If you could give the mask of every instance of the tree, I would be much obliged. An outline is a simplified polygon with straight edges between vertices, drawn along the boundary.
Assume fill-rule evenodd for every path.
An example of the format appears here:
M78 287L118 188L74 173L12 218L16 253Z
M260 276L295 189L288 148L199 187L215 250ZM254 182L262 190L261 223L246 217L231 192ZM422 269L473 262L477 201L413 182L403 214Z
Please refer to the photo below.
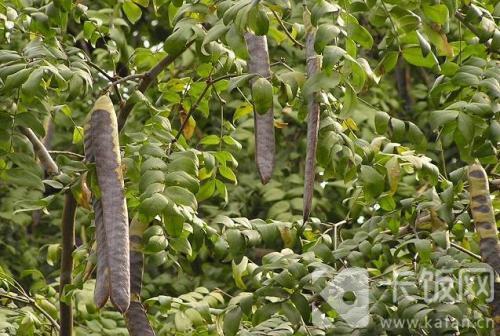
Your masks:
M257 335L449 335L492 335L500 331L500 251L496 221L499 212L500 70L498 58L500 47L500 5L495 1L360 0L266 1L101 0L91 1L48 0L0 1L0 177L0 333L24 335Z

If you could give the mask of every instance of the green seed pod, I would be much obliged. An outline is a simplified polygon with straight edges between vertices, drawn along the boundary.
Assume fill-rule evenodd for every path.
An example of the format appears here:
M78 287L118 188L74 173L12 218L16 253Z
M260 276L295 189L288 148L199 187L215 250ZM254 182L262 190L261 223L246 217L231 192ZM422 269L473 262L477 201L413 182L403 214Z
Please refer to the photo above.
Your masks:
M263 114L267 113L269 109L273 108L273 88L271 83L267 79L263 78L259 78L255 80L252 86L252 95L255 111L259 114Z

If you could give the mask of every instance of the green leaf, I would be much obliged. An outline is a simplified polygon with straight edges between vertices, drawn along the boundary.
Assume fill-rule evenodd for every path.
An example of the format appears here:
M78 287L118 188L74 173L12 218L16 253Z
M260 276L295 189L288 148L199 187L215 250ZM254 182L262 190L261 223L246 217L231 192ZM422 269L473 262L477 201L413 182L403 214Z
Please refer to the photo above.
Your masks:
M267 34L269 29L269 20L266 12L263 7L259 3L250 9L248 13L248 25L251 30L257 35L261 36Z
M460 112L458 115L458 127L457 131L461 132L462 135L467 142L471 142L473 140L474 136L474 128L475 124L473 119L466 113Z
M150 197L141 202L140 211L144 214L148 216L153 217L161 213L168 207L170 203L167 197L159 193L155 193Z
M247 288L242 278L244 276L248 274L247 265L248 267L248 259L245 255L239 264L236 264L234 260L232 262L232 272L233 278L238 288L242 289L246 289Z
M311 23L316 26L320 18L326 16L330 13L335 13L340 12L341 8L337 5L325 0L320 0L316 2L311 11Z
M59 258L60 250L60 244L56 243L58 244L49 244L47 251L47 262L50 266L54 266L57 262Z
M375 73L379 76L389 72L393 69L394 69L397 63L399 56L399 52L395 51L389 51L384 54L384 55L382 59L379 63L375 69Z
M176 204L190 207L194 210L198 209L197 208L197 202L195 196L188 190L184 188L177 186L172 186L165 188L164 193L165 196L172 200Z
M123 2L122 8L125 14L131 23L135 24L141 17L142 15L142 9L131 0L125 0L124 4Z
M233 77L230 79L228 87L228 91L230 92L238 87L241 87L246 85L253 77L258 76L255 74L246 74L244 75Z
M36 95L41 92L41 85L40 85L42 81L44 73L44 69L42 67L36 69L32 72L24 83L21 88L22 90L25 94Z
M200 144L209 146L210 145L217 145L220 143L220 139L219 136L215 135L209 135L205 137L200 141Z
M432 21L437 23L440 24L444 24L448 21L449 15L448 9L445 4L440 4L432 5L424 4L422 7L425 16Z
M423 56L425 57L430 53L432 52L431 47L431 46L429 43L422 34L418 31L416 31L416 32L420 46L422 53Z
M73 133L73 137L72 142L74 144L80 144L83 142L83 138L84 130L83 128L79 126L75 126Z
M196 195L196 199L197 199L199 203L209 198L214 194L215 190L215 180L211 179L201 186L201 187Z
M218 39L228 31L230 27L225 25L221 22L219 22L210 29L205 36L203 40L201 50L204 55L210 55L210 53L206 51L205 46L209 43Z
M409 63L413 65L425 67L430 68L438 64L437 59L431 51L427 56L423 57L422 51L420 47L407 47L403 49L403 56L405 60Z
M237 182L237 180L236 176L232 170L229 167L225 166L219 166L218 170L219 170L220 175L235 183Z
M240 307L235 306L231 308L230 308L228 312L227 311L224 317L223 326L223 328L224 336L235 336L239 329L241 319L242 315L242 311Z
M385 112L379 111L378 110L375 116L375 128L378 134L384 134L387 130L389 125L390 115Z
M361 166L360 178L364 185L363 189L368 199L373 199L380 195L384 191L385 183L384 178L375 168L365 165Z
M27 69L22 69L8 76L7 77L5 81L3 89L4 91L20 87L29 77L33 69L34 68L25 68Z
M318 72L312 76L304 83L303 90L303 95L306 97L310 97L310 95L316 92L323 90L328 90L337 87L340 81L340 76L336 73L329 75L323 72Z
M347 55L347 52L343 49L337 46L326 46L323 50L323 66L324 68L328 68L332 67L338 63L341 59Z
M236 140L232 137L228 135L224 135L222 138L223 142L230 146L234 146L236 149L241 150L242 148L242 147L241 143Z
M349 22L347 25L347 33L349 37L350 38L361 45L363 47L367 49L371 49L373 45L373 38L366 28L365 28L359 24L354 22Z
M314 46L317 53L322 53L325 47L329 44L340 34L340 30L337 26L330 24L321 24L318 28L316 32Z
M419 254L420 259L422 263L426 263L430 262L430 258L432 250L432 244L430 240L428 239L416 239L415 242L415 247L417 251Z
M437 110L431 112L429 121L434 130L452 121L456 120L459 114L459 111L451 110Z

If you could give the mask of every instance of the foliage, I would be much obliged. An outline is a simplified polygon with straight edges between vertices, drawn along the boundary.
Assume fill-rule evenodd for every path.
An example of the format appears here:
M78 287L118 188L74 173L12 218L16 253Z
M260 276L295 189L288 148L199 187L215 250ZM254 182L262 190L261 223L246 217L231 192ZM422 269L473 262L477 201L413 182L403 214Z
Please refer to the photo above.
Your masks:
M75 335L128 335L123 316L109 305L99 310L93 302L95 252L95 223L89 195L100 195L94 164L83 161L84 123L97 98L108 92L118 113L121 152L129 218L149 225L140 242L145 256L142 298L150 323L158 335L407 335L489 335L494 332L486 321L492 316L484 296L469 295L460 302L426 302L419 278L426 270L447 271L457 285L461 268L482 266L474 255L480 253L469 202L467 166L479 161L492 180L493 207L498 219L499 205L498 189L500 128L499 2L488 0L354 0L260 1L238 0L100 0L90 1L50 0L0 0L0 335L48 335L56 333L58 301L74 301ZM353 330L320 295L325 283L347 267L366 267L370 277L370 322L367 328ZM276 165L270 182L262 186L255 165L254 110L274 110ZM73 281L59 294L60 231L64 193L72 192L77 202ZM307 146L307 98L314 95L321 106L311 220L303 222L304 171ZM272 73L267 79L248 72L244 32L267 38ZM29 127L43 142L60 169L59 174L49 174L37 159L37 151L21 130ZM305 38L307 29L315 29L314 51L322 57L322 69L310 77L306 75ZM461 321L469 324L420 324L414 328L386 327L382 322L388 319L444 321ZM408 293L399 293L393 302L392 286L397 279L415 283ZM312 315L319 312L329 320L326 326L315 325Z

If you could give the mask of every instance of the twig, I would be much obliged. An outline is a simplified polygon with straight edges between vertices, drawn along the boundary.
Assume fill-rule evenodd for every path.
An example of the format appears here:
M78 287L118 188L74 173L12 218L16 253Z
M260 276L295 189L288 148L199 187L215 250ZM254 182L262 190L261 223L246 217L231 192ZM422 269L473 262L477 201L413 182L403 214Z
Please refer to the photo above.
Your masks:
M187 125L191 116L194 111L199 105L211 86L213 82L207 81L207 83L204 89L195 102L190 108L190 109L187 114L185 119L182 124L178 132L175 137L175 139L171 141L173 142L177 142L182 134L183 130Z
M46 312L43 308L38 305L35 300L27 296L19 297L12 296L8 294L2 293L0 293L0 297L3 297L11 300L20 302L22 303L31 305L43 315L47 318L54 328L58 331L60 330L60 327L56 320L54 320L50 314Z
M455 243L451 242L450 245L452 247L453 247L458 250L480 261L482 261L482 257L470 251Z
M50 150L47 152L51 154L62 155L68 155L73 156L84 159L84 155L83 155L69 151L55 150Z
M481 34L480 30L476 27L473 26L470 22L466 20L464 15L461 12L457 11L454 16L466 27L475 35L481 39ZM490 41L489 40L484 42L485 46L492 52L498 54L498 50L495 50L492 46Z
M168 55L158 62L152 69L145 73L140 83L139 82L138 90L143 94L151 84L160 73L165 68L172 63L185 51L196 41L192 40L185 45L177 54ZM129 98L126 103L121 107L120 112L118 116L118 129L120 132L123 128L131 111L135 104Z
M61 258L59 294L60 306L60 319L61 323L60 336L71 336L73 331L73 321L72 300L68 303L63 302L61 299L64 293L64 287L72 283L73 260L72 255L75 243L75 224L76 202L70 189L65 194L65 199L61 225L62 235L62 251Z
M112 87L114 87L121 83L131 80L140 79L144 78L145 74L133 74L122 78L117 79L108 84L103 90L103 91L107 91Z
M33 146L34 150L37 155L39 159L41 164L46 172L50 175L57 175L59 172L59 168L50 155L48 151L44 145L36 135L31 129L26 127L20 126L19 128L22 133L26 136Z
M282 20L281 19L273 9L270 9L272 13L287 36L295 45L301 48L304 48L304 45L295 39L290 33L285 26Z

